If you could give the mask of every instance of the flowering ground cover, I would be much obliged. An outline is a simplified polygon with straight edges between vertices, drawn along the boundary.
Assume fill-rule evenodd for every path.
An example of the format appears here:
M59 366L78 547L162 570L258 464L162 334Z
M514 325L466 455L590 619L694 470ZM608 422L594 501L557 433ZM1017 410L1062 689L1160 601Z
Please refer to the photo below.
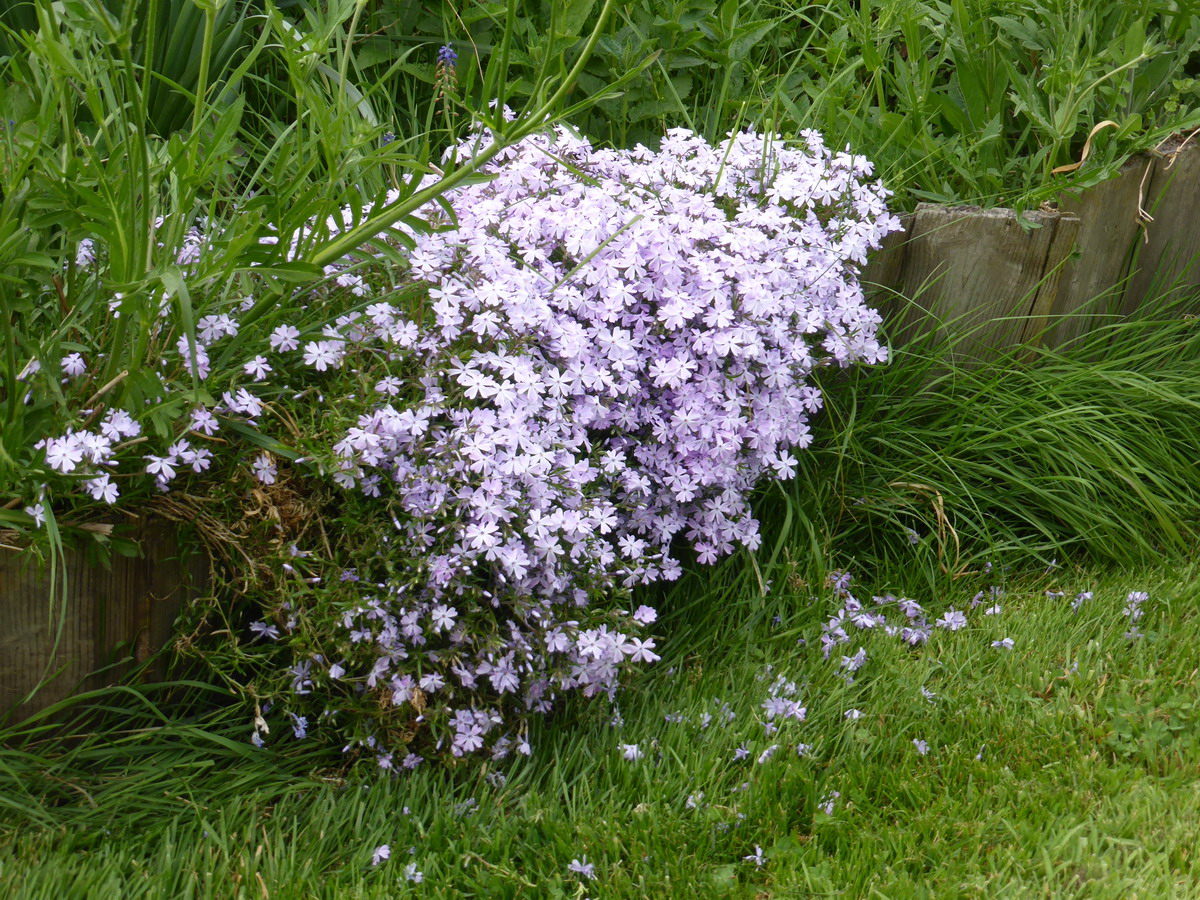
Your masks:
M893 897L1050 896L1063 897L1191 896L1199 888L1192 865L1200 801L1192 775L1200 759L1193 681L1200 636L1192 569L1115 574L1065 569L1009 581L981 571L935 600L964 612L965 626L933 627L927 642L914 647L884 629L909 620L902 605L875 604L868 595L887 584L784 590L765 598L753 591L753 575L730 562L710 578L685 577L665 599L673 609L662 666L646 673L616 704L576 704L535 736L532 757L480 770L421 770L396 777L319 775L313 760L252 748L234 732L229 743L178 722L142 739L91 740L45 771L15 753L4 754L6 821L27 823L0 835L0 884L6 896L249 897L666 896L741 897L828 893ZM846 616L847 642L827 659L817 650L830 619L851 597L888 622L869 627ZM1129 597L1134 597L1141 637L1130 639ZM866 654L850 677L841 661ZM34 801L43 790L61 798L57 804ZM932 608L935 598L918 594L912 601Z
M1200 333L1179 306L1156 305L1056 352L1025 347L984 366L955 362L953 325L897 347L857 281L862 262L898 224L869 157L804 127L797 108L784 134L765 105L727 101L737 65L726 65L716 106L641 143L608 147L571 126L643 88L652 55L589 87L615 53L617 3L549 5L545 48L509 2L485 53L463 41L405 50L372 89L363 3L302 9L202 4L193 46L158 25L181 11L173 0L110 9L82 0L0 35L0 331L0 536L29 555L59 560L68 541L105 553L135 552L122 519L148 511L181 524L213 557L213 589L184 610L163 685L132 679L0 730L0 887L7 896L720 896L842 892L888 896L1189 894L1195 798L1181 775L1194 765L1194 621L1186 561L1200 532ZM1024 166L1048 169L1067 155L1089 103L1126 101L1120 139L1191 119L1185 67L1200 27L1165 7L1095 19L1131 34L1117 49L1085 47L1090 84L1060 83L1065 61L1034 40L1042 12L1068 32L1088 22L1030 3L1030 18L986 19L1020 40L1042 82L1014 102L1052 139ZM939 5L954 56L921 54L915 23L833 9L827 59L836 71L852 24L866 60L885 44L896 72L920 75L951 120L958 104L995 103L967 86L967 4ZM731 1L692 20L695 34L733 60L772 30ZM866 83L836 75L809 100L836 103L838 85L891 102L881 60ZM878 152L900 143L941 159L899 123L863 117ZM1136 113L1169 81L1171 110L1151 127ZM1053 123L1029 106L1042 83L1056 88ZM389 90L424 75L407 108Z

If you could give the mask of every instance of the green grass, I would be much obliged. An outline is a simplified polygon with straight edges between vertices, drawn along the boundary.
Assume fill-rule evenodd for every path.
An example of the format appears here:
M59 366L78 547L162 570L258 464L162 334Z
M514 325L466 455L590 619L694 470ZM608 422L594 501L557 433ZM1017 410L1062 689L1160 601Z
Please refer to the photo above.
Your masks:
M573 701L533 734L534 757L481 766L474 760L393 777L346 767L338 754L302 742L260 752L250 745L251 712L219 687L187 682L104 691L73 701L62 729L36 722L0 733L0 896L19 898L516 896L1192 897L1200 894L1191 856L1199 842L1196 570L1166 567L1195 548L1200 502L1200 331L1176 309L1158 309L1060 353L1023 350L984 366L961 365L936 339L900 345L893 365L831 381L817 446L802 455L802 477L761 497L765 548L646 595L660 600L663 660L619 697L620 726L608 701ZM556 96L599 5L516 3L475 3L465 21L419 20L397 54L376 26L416 5L393 0L356 15L350 5L308 10L300 33L235 11L208 13L211 72L133 30L133 4L118 23L86 6L63 7L64 25L23 42L9 36L0 103L6 111L0 322L5 334L0 520L19 523L36 482L28 447L103 383L22 403L21 361L37 358L53 373L67 350L109 351L108 375L145 368L160 300L170 292L181 323L234 302L269 221L285 227L370 195L423 163L461 128L475 92L502 91L518 105L558 113L576 98ZM627 79L583 124L601 139L623 144L683 123L710 135L767 117L783 131L811 125L873 157L907 204L920 198L1035 202L1052 166L1074 160L1092 123L1111 114L1121 125L1100 135L1081 184L1195 115L1197 23L1164 1L1108 7L1022 0L999 30L982 32L995 2L828 4L812 14L792 3L680 2L686 29L650 3L623 3L578 79L591 103L615 76ZM838 607L823 584L828 570L848 566L875 592L907 593L937 614L992 585L1006 588L1001 616L972 611L969 626L914 650L876 632L846 646L871 657L852 685L817 650L821 623ZM196 215L221 220L246 200L226 247L182 291L174 254ZM772 677L795 680L809 714L768 740L758 719ZM89 281L69 264L55 293L50 278L84 235L123 249L106 280ZM434 104L433 53L443 40L460 49L459 75L445 104ZM1143 640L1127 641L1121 601L1131 589L1148 590ZM153 372L105 387L137 404L158 395ZM146 57L177 65L147 91L139 68ZM115 284L130 296L118 329L105 308ZM585 884L567 867L586 853L597 879ZM358 240L353 237L312 250L324 263ZM1068 598L1084 588L1097 594L1075 614ZM263 298L262 316L289 290L285 284ZM392 859L372 867L372 851L386 842ZM393 150L377 146L389 126L400 134ZM280 278L303 279L309 270L279 265ZM623 760L621 745L638 744L644 758ZM405 880L410 861L425 880ZM832 815L818 807L835 790Z
M706 584L691 576L671 594L664 660L620 700L621 726L606 701L573 704L533 737L532 759L379 778L339 774L326 759L257 752L181 727L49 753L0 755L7 809L0 837L0 889L6 897L145 897L640 896L1073 897L1189 897L1200 889L1190 861L1200 835L1200 794L1192 776L1200 760L1194 674L1200 663L1200 622L1193 569L1109 575L1057 571L1008 583L1000 616L984 616L981 605L959 633L937 630L927 646L913 650L878 632L853 635L871 657L853 685L846 685L815 647L820 624L837 606L827 590L814 599L794 581L765 598L744 593L723 608L724 629L699 642L686 622L744 581L735 559ZM776 674L797 682L809 715L769 739L763 736L760 706ZM1124 639L1123 599L1131 589L1149 590L1141 641ZM935 614L952 603L961 609L988 579L977 576L936 597L916 597ZM585 853L597 878L583 890L567 865ZM393 857L376 868L369 863L375 847L387 843ZM621 758L624 743L637 743L646 755L634 763ZM1075 613L1068 599L1084 588L1096 594ZM831 790L841 793L831 816L816 807ZM425 876L418 885L403 878L411 860ZM745 859L758 845L766 858L761 870ZM761 766L756 757L774 741L781 749ZM799 740L814 746L803 760L792 749ZM916 753L915 738L929 742L928 756ZM850 707L863 710L857 722L842 718ZM1010 652L989 644L1011 636ZM732 760L743 743L751 758ZM723 725L723 703L736 715Z
M1190 5L1164 0L1108 4L1047 0L827 0L818 4L779 0L633 0L620 5L579 80L580 92L602 99L574 122L595 141L618 146L654 145L668 127L687 127L716 142L731 128L751 123L787 133L815 127L830 144L867 152L904 209L922 200L1033 208L1069 187L1090 185L1114 174L1124 159L1198 123L1200 22ZM487 98L481 90L483 68L498 55L502 29L515 19L517 43L509 57L513 77L506 95L518 109L532 96L538 75L560 72L578 48L576 32L594 16L598 3L539 0L481 0L432 11L412 0L383 0L368 10L355 58L361 80L395 101L398 133L410 122L440 121L434 60L438 45L450 44L460 53L455 96L476 107ZM1077 162L1092 127L1105 120L1113 122L1094 138L1087 163L1074 173L1054 173L1055 168ZM642 65L646 68L618 91L606 92L606 84ZM447 127L461 113L445 114Z
M972 339L952 323L940 323L918 338L890 340L894 354L888 366L853 372L826 385L826 408L813 448L799 455L802 472L782 490L787 502L763 509L778 533L788 533L794 553L830 560L836 553L850 554L858 570L894 571L921 554L930 585L955 572L976 568L996 554L1039 558L1044 564L1056 557L1135 567L1148 565L1168 554L1187 554L1196 540L1200 499L1196 416L1200 409L1200 331L1186 305L1149 302L1140 317L1113 323L1057 351L1019 346L981 365L961 355ZM912 531L921 539L916 549L908 541ZM784 517L803 524L784 527Z

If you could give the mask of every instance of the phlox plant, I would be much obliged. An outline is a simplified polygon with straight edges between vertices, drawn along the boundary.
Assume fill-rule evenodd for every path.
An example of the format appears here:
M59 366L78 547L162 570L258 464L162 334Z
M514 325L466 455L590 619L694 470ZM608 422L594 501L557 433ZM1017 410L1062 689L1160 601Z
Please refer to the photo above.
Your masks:
M822 400L816 370L886 360L856 275L869 250L898 225L865 158L829 150L814 132L795 144L748 130L715 147L683 129L668 132L658 149L600 150L566 127L558 126L501 150L475 178L419 212L430 227L407 235L402 269L367 246L326 268L327 281L293 294L284 325L236 297L188 331L165 310L162 370L189 399L168 437L142 435L137 409L82 412L79 424L40 443L57 494L70 487L119 505L118 469L169 492L184 479L201 490L210 469L263 489L315 479L334 488L339 523L367 522L378 537L365 545L354 523L319 547L291 545L279 565L294 578L262 598L266 615L233 638L242 654L271 661L253 688L298 738L316 737L368 748L382 768L417 765L422 755L528 752L523 722L570 692L614 695L624 669L654 660L653 610L630 599L636 586L679 577L685 558L705 563L761 541L747 495L764 478L790 478ZM358 226L348 210L298 233L270 238L285 255L301 255L312 231L337 232ZM458 163L486 150L492 135L480 129L451 151ZM271 407L288 407L303 424L289 433ZM256 716L254 742L278 739L264 718ZM29 515L40 519L47 501L30 498ZM86 363L70 356L62 362L67 377Z

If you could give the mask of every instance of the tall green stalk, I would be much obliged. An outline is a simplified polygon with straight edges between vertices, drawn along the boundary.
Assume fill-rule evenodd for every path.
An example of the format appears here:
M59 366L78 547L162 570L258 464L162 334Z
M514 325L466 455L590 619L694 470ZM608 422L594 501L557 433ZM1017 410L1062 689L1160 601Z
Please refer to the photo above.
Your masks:
M503 129L501 109L497 109L492 128L494 139L492 145L431 186L380 208L358 225L339 234L314 250L309 261L316 266L328 265L344 257L378 234L411 215L427 203L437 199L472 176L506 148L547 127L550 121L563 115L559 105L572 88L594 50L616 0L606 0L601 13L577 61L558 88L540 107L516 120L509 129ZM570 108L578 110L586 101Z
M224 0L195 0L204 12L204 28L199 73L195 95L192 126L193 136L199 135L206 110L206 97L208 85L210 63L217 13ZM198 151L198 141L192 141L193 154Z

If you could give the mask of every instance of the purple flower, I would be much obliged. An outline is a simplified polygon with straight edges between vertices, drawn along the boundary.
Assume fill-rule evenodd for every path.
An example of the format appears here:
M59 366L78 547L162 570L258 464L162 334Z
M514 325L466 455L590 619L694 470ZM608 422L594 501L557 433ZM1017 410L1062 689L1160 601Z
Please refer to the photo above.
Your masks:
M78 377L86 372L86 365L80 353L76 352L70 354L63 358L61 363L64 374L70 377Z
M163 456L147 455L144 457L148 462L144 470L149 474L154 475L158 481L164 483L175 477L176 473L174 468L178 463L174 456Z
M210 436L216 433L219 427L217 420L210 411L202 407L198 407L191 415L190 424L190 429Z
M654 639L647 639L644 641L640 639L632 638L625 650L632 662L642 662L651 663L659 660L661 658L652 651L655 646Z
M391 850L389 844L384 844L375 848L372 855L371 864L373 867L377 867L383 862L389 859L391 854Z
M853 656L842 656L841 666L849 672L853 672L858 670L865 664L868 659L866 652L864 648L859 648Z
M852 576L849 572L835 571L829 574L828 579L829 583L838 594L842 594L848 592L850 584L852 580Z
M310 342L304 346L304 362L320 372L339 367L343 356L343 350L339 342L326 340Z
M86 489L95 500L102 500L109 504L114 503L118 496L118 488L111 480L107 473L85 482Z
M251 467L254 475L261 483L269 485L274 484L277 478L277 469L270 455L264 451L254 460Z
M913 739L913 743L919 755L927 755L929 751L928 743L922 739Z
M934 623L939 627L953 631L959 630L967 626L967 620L965 614L952 608Z
M272 332L269 343L272 349L281 352L287 352L295 350L299 347L298 338L300 334L299 330L292 326L286 324L278 327Z
M261 621L250 623L249 630L255 634L253 640L257 640L264 637L274 640L278 640L280 636L277 626Z
M257 381L263 380L267 374L273 371L265 357L258 355L248 362L244 364L243 369L246 374L251 375Z
M568 871L578 874L585 879L590 880L595 878L595 868L593 863L588 862L586 854L577 859L572 859L568 866Z
M64 437L52 439L47 442L46 449L46 461L51 467L64 473L68 473L74 470L78 464L82 462L84 453L79 444L79 438L75 435L68 435Z
M31 506L24 507L24 511L33 518L36 528L41 528L45 521L45 509L43 503L38 503Z
M641 625L649 625L656 621L657 617L656 611L651 607L641 604L633 614L632 618Z

